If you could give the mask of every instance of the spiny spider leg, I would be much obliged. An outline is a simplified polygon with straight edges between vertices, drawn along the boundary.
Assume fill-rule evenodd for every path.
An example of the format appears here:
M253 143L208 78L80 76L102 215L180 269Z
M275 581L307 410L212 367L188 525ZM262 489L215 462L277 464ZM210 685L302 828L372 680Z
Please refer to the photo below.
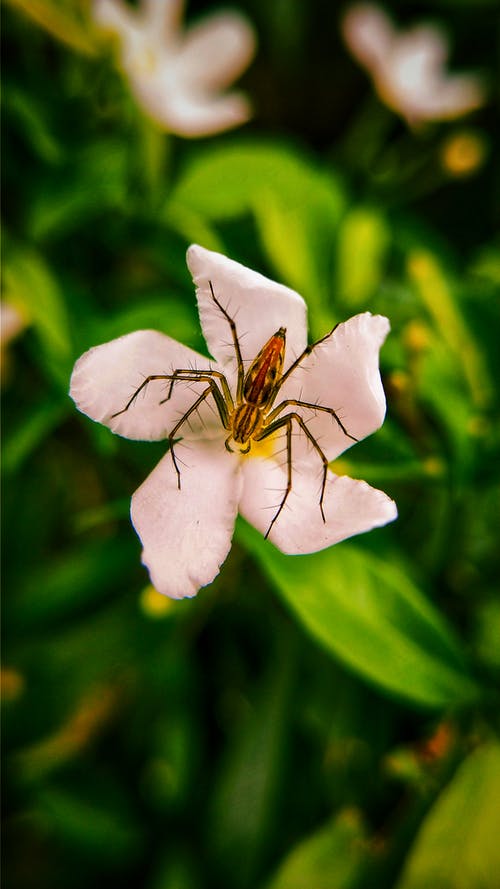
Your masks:
M255 440L261 441L274 433L282 427L286 427L287 441L287 484L284 495L277 511L264 537L267 539L272 528L279 516L283 508L292 488L292 420L296 421L318 454L323 464L323 473L319 505L322 518L325 524L326 520L323 508L323 503L328 471L328 460L314 437L307 427L306 423L298 413L294 412L275 420L258 435Z
M360 441L348 432L337 414L332 408L312 403L305 402L301 400L291 399L286 399L270 412L266 418L266 422L273 422L274 420L284 408L290 405L300 406L329 413L333 417L344 434L349 438L355 442Z
M171 375L165 374L153 374L147 376L133 394L123 409L116 412L111 415L111 419L116 417L127 411L143 389L145 389L150 382L157 380L166 380L171 378Z
M214 397L222 420L222 412L226 416L228 412L225 400L217 386L213 377L221 377L221 384L226 395L226 389L229 396L230 409L232 410L233 404L228 385L224 375L212 370L205 371L201 371L189 370L190 377L176 375L181 372L176 371L171 374L154 374L147 376L133 394L123 409L116 412L111 415L111 419L116 417L126 412L131 406L142 390L145 389L150 382L160 380L171 381L171 385L167 397L158 403L161 404L167 402L171 397L173 385L176 380L187 382L208 382L213 383L213 389ZM220 406L223 402L224 407L222 411Z
M196 411L200 405L208 396L212 392L218 409L221 421L226 429L230 430L229 416L225 402L214 380L210 380L207 387L180 419L171 431L168 436L170 451L177 476L178 489L181 490L181 483L180 472L174 450L174 439L176 434L192 413ZM196 377L195 380L199 381L201 377Z
M320 339L313 343L305 347L303 351L282 376L274 396L275 397L283 384L303 360L305 358L313 352L315 348L328 339L334 332L339 325L337 323L329 333L328 333Z
M161 404L166 403L171 397L174 384L177 380L183 381L202 380L207 380L211 377L218 379L222 389L225 402L231 411L235 410L232 396L225 375L219 371L213 369L200 371L192 369L176 369L169 377L171 381L167 396L158 403Z
M242 402L245 372L235 323L234 321L215 296L213 286L211 280L209 280L209 284L213 300L228 322L230 327L236 356L238 377L236 399L237 403Z
M201 395L202 402L211 392L214 398L221 422L226 429L230 429L229 417L232 406L232 400L229 408L223 396L218 388L216 381L206 375L193 373L192 377L184 376L175 379L185 382L199 382L201 381L208 382L208 386ZM192 409L191 407L181 420L180 423L191 413ZM162 400L160 404L166 403L169 400L171 391L167 398ZM198 405L199 399L195 404Z

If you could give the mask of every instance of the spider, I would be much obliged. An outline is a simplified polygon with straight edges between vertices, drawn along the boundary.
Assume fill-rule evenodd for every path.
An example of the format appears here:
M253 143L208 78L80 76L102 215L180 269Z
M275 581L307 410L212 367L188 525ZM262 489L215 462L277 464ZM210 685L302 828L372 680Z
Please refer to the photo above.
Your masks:
M296 423L318 455L323 467L319 506L323 522L326 522L323 505L328 468L328 461L318 442L309 429L303 417L295 409L283 415L285 408L296 406L329 413L347 438L358 441L345 427L335 410L329 407L296 399L286 399L273 407L282 386L301 362L334 332L335 328L316 342L307 346L287 370L283 373L286 344L286 328L280 327L269 339L245 372L235 321L217 299L211 280L209 282L211 298L230 326L237 367L236 394L234 398L224 373L213 369L201 370L191 368L177 369L170 374L151 374L146 377L123 408L111 416L116 417L126 412L150 382L161 380L170 382L167 394L160 404L168 403L176 382L206 382L207 386L178 421L168 435L169 448L177 477L177 487L181 490L181 475L174 447L177 434L183 425L211 394L223 426L229 433L224 445L229 452L237 450L242 454L248 454L254 442L261 442L281 429L286 429L287 484L281 501L264 537L268 537L284 506L292 488L292 423Z

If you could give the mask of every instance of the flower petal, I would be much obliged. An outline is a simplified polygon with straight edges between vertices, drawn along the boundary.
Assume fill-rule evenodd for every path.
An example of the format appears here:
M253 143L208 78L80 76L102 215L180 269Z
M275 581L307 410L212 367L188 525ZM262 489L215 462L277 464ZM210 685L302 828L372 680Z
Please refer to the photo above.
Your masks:
M251 117L251 106L244 94L235 91L218 96L206 95L186 88L182 82L172 88L151 80L141 82L135 82L134 86L137 97L144 107L160 126L186 138L195 138L211 135L245 123Z
M18 307L5 300L0 300L0 346L5 346L12 340L14 340L28 324L28 320L18 308Z
M236 381L236 366L235 351L228 322L212 298L210 287L211 281L215 296L236 324L243 362L246 369L270 337L282 326L286 328L286 367L303 351L307 342L306 306L304 300L294 291L269 279L218 253L207 250L197 245L192 245L187 251L187 262L196 286L201 324L210 352L222 366L231 383Z
M124 408L137 389L150 374L170 374L174 369L209 368L209 360L160 332L143 329L90 349L77 361L71 378L70 393L79 410L93 419L106 425L114 432L131 439L156 440L167 438L178 419L193 403L206 386L206 382L175 383L170 401L160 404L166 396L169 383L163 380L151 381L142 391L126 412L112 416ZM215 422L217 429L222 428L212 411L208 411L203 423ZM189 435L189 428L187 423L180 434Z
M300 363L283 386L276 401L276 406L285 399L296 399L334 409L349 434L359 441L380 427L384 419L386 403L378 365L379 350L391 327L387 318L367 312L355 316L341 324ZM346 436L333 417L326 412L291 406L283 410L282 416L294 410L303 416L308 428L319 444L330 462L355 442Z
M188 84L196 84L196 90L200 92L212 91L223 88L232 83L249 64L255 52L256 44L255 32L246 17L235 12L228 12L213 14L187 29L179 55L179 63L182 67L179 72Z
M437 76L424 94L416 93L410 97L409 95L400 104L401 113L405 114L410 125L417 124L422 121L443 120L452 120L478 108L484 104L485 98L484 88L481 79L473 75Z
M397 517L396 504L383 492L373 488L365 482L328 473L323 505L326 522L322 518L319 504L321 489L322 472L314 470L312 465L294 463L292 469L292 488L284 507L272 528L268 538L283 552L290 555L316 552L349 537L386 524ZM266 533L279 507L286 488L286 468L271 459L247 458L244 464L244 486L240 506L240 513L262 533Z
M142 0L141 7L141 14L142 26L153 44L167 46L173 41L180 30L184 8L184 0Z
M137 14L121 0L94 0L92 7L93 18L97 25L104 30L117 35L123 43L123 49L130 53L140 45L143 37Z
M158 591L173 598L190 597L215 578L230 549L241 485L240 463L237 456L229 454L221 443L195 442L190 447L178 443L176 451L181 470L181 489L177 488L177 476L170 453L165 456L132 497L131 519L143 545L142 561L149 570L152 582Z
M445 82L440 83L439 90L434 90L428 105L427 118L443 120L452 120L480 107L485 103L485 94L484 85L480 77L470 74L448 76Z
M445 65L448 54L448 40L445 31L434 25L420 24L405 30L396 30L388 16L377 6L370 4L356 4L345 15L342 26L344 38L351 51L371 74L380 98L391 108L405 117L410 125L416 125L425 120L452 119L481 106L485 100L484 86L479 78L473 75L448 75Z
M387 63L387 58L392 46L395 32L390 20L383 10L375 5L359 3L353 6L348 10L342 21L342 31L345 42L353 54L370 73L374 74Z
M439 92L447 80L447 74L442 70L448 54L448 43L446 35L440 28L424 24L414 27L400 34L394 42L392 53L386 58L386 63L377 80L377 88L381 97L389 107L407 117L410 122L416 122L420 119L432 118L433 114L430 108L434 101L434 94Z

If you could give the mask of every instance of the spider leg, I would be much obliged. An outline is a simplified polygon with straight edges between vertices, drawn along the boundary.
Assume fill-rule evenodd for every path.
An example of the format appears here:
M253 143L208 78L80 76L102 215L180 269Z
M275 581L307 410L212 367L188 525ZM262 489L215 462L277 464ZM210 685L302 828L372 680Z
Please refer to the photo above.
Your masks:
M236 356L238 378L237 383L237 388L236 401L240 403L243 395L244 377L245 376L244 367L237 333L236 324L227 311L216 298L211 280L209 280L209 284L212 297L215 303L228 322L230 327Z
M276 387L276 390L273 397L275 398L279 390L283 384L293 372L300 363L309 355L313 352L315 348L328 339L334 332L338 325L336 324L329 333L310 345L306 346L304 350L281 377Z
M208 385L179 420L168 435L168 440L173 463L177 476L178 489L181 490L181 480L180 471L174 449L174 441L176 434L181 427L208 397L212 392L220 417L221 421L226 429L230 429L228 409L215 381L211 379ZM199 376L194 378L197 381L201 380Z
M218 380L221 387L226 405L229 405L231 411L235 409L232 396L225 375L219 371L213 370L212 369L200 371L192 369L176 369L169 377L171 381L167 396L159 403L162 404L168 401L171 397L174 384L177 380L192 381L193 376L198 380L207 380L212 377Z
M174 383L178 380L186 382L205 382L213 383L212 389L221 420L226 428L228 413L234 409L232 397L225 376L219 372L211 370L204 371L186 370L177 370L170 374L153 374L146 377L130 398L125 407L111 415L112 419L128 411L140 393L150 382L158 380L171 381L167 397L160 401L159 404L167 403L171 396ZM220 379L221 386L224 394L218 388L214 377Z
M335 420L337 424L344 434L354 442L360 441L348 432L334 409L324 406L295 399L286 399L270 412L267 417L267 421L272 423L283 409L291 405L302 406L313 410L322 411L330 414Z
M264 537L267 539L274 525L282 511L292 488L292 421L296 421L318 454L323 464L323 470L319 506L322 519L325 524L326 522L323 505L328 469L328 460L314 437L307 427L306 423L298 413L294 412L274 420L254 439L260 441L275 433L278 429L286 427L287 443L287 483L283 497L277 511L270 524Z
M153 374L147 376L133 394L127 403L124 408L112 414L110 419L114 418L126 412L131 406L142 390L146 388L149 383L155 380L167 380L171 379L172 375L164 374Z

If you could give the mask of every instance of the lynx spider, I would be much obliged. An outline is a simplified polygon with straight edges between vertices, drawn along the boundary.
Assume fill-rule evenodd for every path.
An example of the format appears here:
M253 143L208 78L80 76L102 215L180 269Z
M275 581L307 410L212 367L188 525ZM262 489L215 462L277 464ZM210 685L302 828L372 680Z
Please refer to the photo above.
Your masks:
M347 438L357 441L346 429L335 410L325 406L296 399L286 399L272 407L282 386L301 362L332 334L335 328L322 338L307 347L283 374L286 342L286 328L280 327L269 339L245 372L235 321L215 296L213 285L209 280L211 297L230 327L237 367L236 398L232 394L226 377L222 372L214 370L176 369L170 374L151 374L146 377L123 408L111 416L116 417L127 411L150 382L161 380L170 382L167 394L160 404L169 402L175 382L206 382L207 386L178 421L168 435L170 451L177 478L178 489L181 490L181 475L174 447L176 436L183 425L208 397L212 394L222 425L229 433L225 443L226 450L233 452L232 442L243 455L249 452L253 442L261 442L281 429L286 429L287 483L282 499L265 535L267 539L284 506L292 488L292 423L296 423L320 458L323 468L319 506L323 522L326 522L323 505L328 469L328 461L322 449L308 428L306 422L298 412L293 410L280 417L281 413L291 405L329 413Z

